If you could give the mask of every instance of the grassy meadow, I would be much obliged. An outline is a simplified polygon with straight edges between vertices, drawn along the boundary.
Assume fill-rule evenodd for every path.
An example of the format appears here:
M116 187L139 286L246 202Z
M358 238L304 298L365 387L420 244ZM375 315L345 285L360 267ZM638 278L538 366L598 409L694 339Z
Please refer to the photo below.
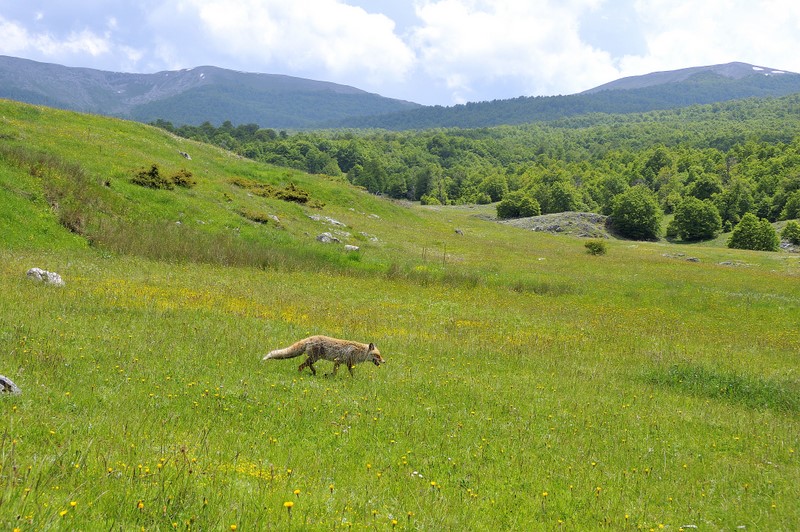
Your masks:
M0 101L0 371L22 388L23 394L0 396L0 528L11 530L308 530L339 529L470 530L703 529L796 530L800 525L800 261L799 255L611 240L605 256L588 255L581 239L528 232L485 220L469 207L424 207L387 202L333 179L259 164L137 124ZM375 343L388 363L379 368L366 364L327 378L332 364L320 361L318 376L296 372L301 360L261 361L265 353L316 333ZM153 190L129 183L135 170L153 164L169 172L185 168L198 180L193 189ZM230 181L240 177L281 187L293 182L325 206L318 208L256 195ZM38 285L24 275L33 266L61 273L66 287ZM314 240L324 230L362 248L354 253ZM276 217L257 224L253 212Z

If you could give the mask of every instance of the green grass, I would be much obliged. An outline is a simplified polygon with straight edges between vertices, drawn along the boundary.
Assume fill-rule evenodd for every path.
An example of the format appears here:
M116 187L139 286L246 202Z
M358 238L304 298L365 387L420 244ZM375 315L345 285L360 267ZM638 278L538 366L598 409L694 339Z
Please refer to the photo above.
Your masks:
M23 388L23 395L0 397L0 526L6 529L230 529L249 530L406 529L410 530L647 529L796 529L800 523L800 419L797 400L800 341L800 260L794 255L691 246L698 263L672 258L686 247L610 240L606 256L587 255L583 240L528 232L488 222L466 208L424 208L389 203L328 179L292 173L292 180L326 205L321 211L241 193L228 180L237 175L283 187L288 171L262 166L134 124L0 102L0 137L81 166L101 208L86 213L92 244L63 228L45 199L44 183L20 166L0 161L3 247L0 251L0 371ZM262 354L313 333L375 342L388 362L380 368L365 364L331 378L296 371L302 359L263 362ZM190 190L156 191L130 185L127 172L154 162L168 172L179 147L191 154L198 185ZM344 222L361 251L353 257L313 239L320 231L336 228L307 217L315 213ZM68 284L62 288L38 285L24 277L32 265L59 272ZM281 225L252 223L237 213L245 209L277 215ZM16 221L33 217L39 221L19 227ZM95 138L109 139L100 151Z

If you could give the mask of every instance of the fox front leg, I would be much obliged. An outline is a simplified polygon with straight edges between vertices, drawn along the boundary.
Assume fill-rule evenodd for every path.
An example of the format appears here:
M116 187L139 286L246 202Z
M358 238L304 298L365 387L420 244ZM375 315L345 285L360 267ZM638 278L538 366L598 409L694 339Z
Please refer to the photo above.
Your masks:
M334 359L334 365L332 371L332 372L327 375L332 377L336 375L338 370L339 365L341 364L341 360L339 358L335 358L337 359Z

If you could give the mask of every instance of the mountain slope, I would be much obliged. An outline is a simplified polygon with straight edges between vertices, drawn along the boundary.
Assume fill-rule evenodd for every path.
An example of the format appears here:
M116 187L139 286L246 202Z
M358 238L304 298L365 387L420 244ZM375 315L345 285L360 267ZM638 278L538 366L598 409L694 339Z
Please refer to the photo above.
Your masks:
M307 127L322 121L340 120L348 117L387 113L415 108L418 104L386 98L348 86L281 75L238 72L209 66L150 74L117 73L84 68L73 68L4 56L0 56L0 97L64 109L133 119L146 122L161 119L181 124L198 124L207 121L217 125L227 120L238 124L256 123L263 127L282 128L296 128Z
M350 118L331 125L353 127L370 127L400 130L405 129L423 129L437 127L460 127L469 128L519 124L552 120L592 113L621 114L635 113L713 103L753 97L777 97L800 92L800 74L759 67L742 63L731 63L726 65L718 65L651 74L634 78L625 78L579 94L545 97L525 97L444 107L427 107L381 116Z
M800 74L743 63L732 63L667 71L620 79L578 94L547 97L528 97L472 103L450 107L426 106L382 97L353 87L280 75L238 72L209 66L150 74L132 74L68 67L0 56L0 97L41 105L151 122L161 119L177 125L198 125L207 121L217 125L229 120L235 124L257 124L264 128L290 128L295 129L340 128L422 129L444 127L470 128L547 121L593 113L622 114L674 108L754 97L775 97L800 92Z
M607 90L622 90L637 89L673 83L680 83L692 79L703 79L703 76L695 77L704 74L708 76L714 75L732 80L739 80L746 78L762 76L767 77L796 76L796 74L781 70L739 62L680 69L676 70L655 72L643 75L626 77L598 86L583 92L580 94L592 94Z

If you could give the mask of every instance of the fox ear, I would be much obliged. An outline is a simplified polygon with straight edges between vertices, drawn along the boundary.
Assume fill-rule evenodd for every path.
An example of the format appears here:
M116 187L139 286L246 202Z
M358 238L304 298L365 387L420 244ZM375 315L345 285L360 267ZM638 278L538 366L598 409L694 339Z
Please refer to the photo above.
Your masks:
M374 343L370 343L368 347L368 350L371 351L375 350L375 346Z

